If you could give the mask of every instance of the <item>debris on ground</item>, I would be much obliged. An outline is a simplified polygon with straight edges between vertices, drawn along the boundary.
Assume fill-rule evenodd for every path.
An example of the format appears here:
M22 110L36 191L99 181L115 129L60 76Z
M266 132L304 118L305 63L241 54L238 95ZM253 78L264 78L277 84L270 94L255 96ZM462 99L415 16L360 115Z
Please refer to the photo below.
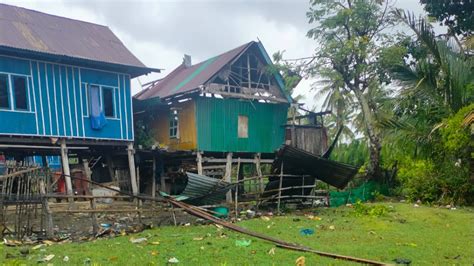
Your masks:
M48 255L44 257L39 259L38 262L48 262L52 260L55 256L54 254L49 254L51 255Z
M169 259L168 262L169 263L175 264L179 263L179 260L177 258L173 257Z
M412 261L410 259L402 258L397 258L393 260L396 264L409 265L410 265Z
M235 240L235 245L239 247L247 247L251 245L252 241L251 240L247 240L243 239L241 240Z
M268 254L273 256L274 254L275 256L275 248L274 247L272 248L268 251Z
M313 235L314 234L314 230L313 229L305 228L306 229L301 229L300 231L300 235L305 236Z
M68 256L64 256L63 260L64 262L68 262L69 261L69 257Z
M130 241L131 243L136 244L143 243L147 241L147 238L136 238L138 239L131 238Z
M330 225L329 228L331 230L335 230L335 226L334 225Z
M301 256L297 258L295 262L295 265L298 266L305 266L305 257L303 256Z

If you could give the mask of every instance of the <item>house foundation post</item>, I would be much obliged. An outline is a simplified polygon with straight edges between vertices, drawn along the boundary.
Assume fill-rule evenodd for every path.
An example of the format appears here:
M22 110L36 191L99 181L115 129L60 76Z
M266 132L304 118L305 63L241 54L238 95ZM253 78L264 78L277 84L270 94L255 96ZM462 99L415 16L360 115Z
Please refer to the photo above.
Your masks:
M138 187L137 182L136 171L134 155L135 151L133 146L133 142L131 142L127 144L127 149L128 157L129 167L131 182L132 191L133 195L138 195Z
M224 177L224 181L229 182L230 184L231 180L232 162L232 155L233 155L230 151L228 154L227 152L226 163L226 169ZM227 203L231 203L232 201L232 192L229 190L226 195L226 199Z
M71 196L74 194L73 193L70 168L69 163L68 152L65 139L61 139L60 142L60 148L63 172L64 177L65 179L67 195ZM68 201L71 202L73 201L73 198L68 198Z

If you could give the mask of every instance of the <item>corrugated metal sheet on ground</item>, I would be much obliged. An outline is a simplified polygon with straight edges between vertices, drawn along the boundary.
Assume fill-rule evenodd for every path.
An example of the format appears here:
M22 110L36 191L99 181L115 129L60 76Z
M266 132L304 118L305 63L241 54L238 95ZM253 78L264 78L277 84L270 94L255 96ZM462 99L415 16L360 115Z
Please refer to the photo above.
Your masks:
M275 160L272 168L272 172L279 173L282 162L283 162L283 170L284 174L303 175L308 175L313 176L322 181L340 189L344 188L355 175L358 171L358 167L326 159L320 157L300 149L285 145L278 151L276 160Z
M225 197L226 192L233 187L233 185L220 179L213 178L193 173L187 172L188 181L186 187L180 195L181 196L189 197L184 201L187 201L197 205L204 204L211 204L216 203L222 201Z
M19 49L56 55L65 56L136 67L145 68L145 65L136 58L113 33L108 27L91 23L70 19L10 5L0 4L0 46L9 47Z

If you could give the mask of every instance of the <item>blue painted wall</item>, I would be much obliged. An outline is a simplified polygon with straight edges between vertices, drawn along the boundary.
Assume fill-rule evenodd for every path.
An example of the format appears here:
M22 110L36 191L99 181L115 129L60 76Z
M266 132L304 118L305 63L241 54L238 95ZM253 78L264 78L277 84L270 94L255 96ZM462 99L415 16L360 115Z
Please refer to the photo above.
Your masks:
M28 78L28 110L22 111L14 110L10 102L10 109L0 109L0 135L14 135L56 137L67 137L79 139L88 139L133 140L133 122L132 103L130 83L130 76L127 74L103 71L94 69L19 58L0 55L0 73L11 75L22 75ZM113 88L114 108L114 117L107 117L107 125L99 130L92 129L90 125L88 102L88 84Z

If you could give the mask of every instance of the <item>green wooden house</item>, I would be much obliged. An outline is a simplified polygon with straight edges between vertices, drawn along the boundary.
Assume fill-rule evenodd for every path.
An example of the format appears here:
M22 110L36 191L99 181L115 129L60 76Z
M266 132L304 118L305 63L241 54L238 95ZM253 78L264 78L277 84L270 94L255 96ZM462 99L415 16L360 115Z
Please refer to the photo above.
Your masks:
M190 57L185 55L183 63L162 79L151 83L142 91L134 96L136 107L135 113L140 113L143 120L159 146L170 152L179 152L188 151L197 155L197 173L203 173L203 163L227 163L226 175L230 175L229 170L231 164L240 161L244 163L261 163L260 158L266 154L273 156L274 152L285 142L285 125L287 121L287 114L291 99L285 90L282 76L270 70L271 60L261 43L252 41L222 54L215 56L197 64L192 64ZM149 106L145 109L136 110L140 106Z

